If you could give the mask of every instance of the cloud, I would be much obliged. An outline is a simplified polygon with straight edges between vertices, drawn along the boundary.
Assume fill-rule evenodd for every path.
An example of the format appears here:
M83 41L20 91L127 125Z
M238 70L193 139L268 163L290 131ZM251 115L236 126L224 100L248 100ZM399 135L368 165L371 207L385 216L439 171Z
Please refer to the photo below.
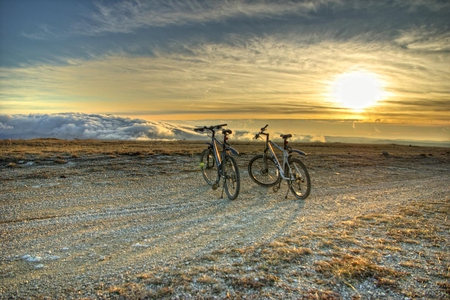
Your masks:
M413 51L398 51L398 46L382 43L363 43L356 41L334 43L325 41L306 46L292 35L290 41L283 36L256 37L249 39L230 35L228 43L178 44L186 51L177 51L177 44L170 52L157 52L153 57L120 55L111 55L93 60L70 60L67 65L41 65L22 68L0 68L1 90L0 88L1 111L10 113L79 111L126 115L152 116L161 119L217 117L225 113L233 118L250 117L257 115L261 118L337 118L347 112L327 93L334 77L356 67L378 74L387 84L387 90L393 96L380 102L380 106L372 108L373 118L388 119L397 119L409 112L405 119L429 122L431 113L435 122L448 120L448 69L443 61L448 59L448 55L420 55Z
M410 50L424 51L431 52L450 52L450 33L448 27L439 29L427 26L424 26L419 28L410 28L406 30L402 30L395 42L397 42L400 46Z
M80 20L80 10L65 21L78 23L60 24L59 31L49 25L35 26L42 35L36 34L34 38L50 37L52 41L35 41L27 47L14 47L33 52L29 59L14 67L0 67L0 110L4 113L56 112L75 111L168 119L217 118L224 114L231 118L255 117L264 118L348 118L354 115L335 102L326 91L336 76L357 67L378 74L387 84L386 89L392 96L367 112L367 116L386 120L397 119L425 122L444 122L448 121L449 75L448 67L450 38L447 18L450 6L448 1L419 0L403 1L322 0L312 1L198 1L135 0L131 1L99 1L93 6L82 4L84 15ZM55 43L57 34L61 34L59 42ZM74 38L73 34L88 35ZM32 63L37 56L39 63Z
M39 24L35 30L31 33L26 32L22 32L22 35L27 38L39 40L46 40L52 38L58 38L62 36L62 34L61 33L57 33L57 28L54 28L47 24Z
M256 18L267 17L271 18L283 15L287 13L304 14L311 12L316 11L318 7L324 3L333 3L337 0L324 0L315 2L302 2L298 3L287 1L281 3L276 1L271 2L235 1L231 2L227 1L199 1L195 0L187 1L173 1L158 0L154 1L120 1L112 5L107 5L101 1L96 4L96 10L87 15L85 22L76 24L75 29L79 34L94 35L106 33L128 33L136 31L137 29L151 27L180 26L188 24L203 24L209 22L222 22L229 19L240 18Z
M326 142L326 137L322 135L317 135L313 137L309 140L312 142L319 142L326 143L327 141Z
M345 1L335 0L300 1L248 1L244 0L228 1L207 1L195 0L185 1L175 0L171 1L159 0L151 1L121 1L111 4L113 2L97 2L92 10L84 15L83 21L73 25L73 33L84 35L101 35L109 33L134 33L141 29L171 27L190 26L212 24L223 24L230 22L267 20L269 22L280 20L291 22L291 26L306 25L311 25L308 30L320 30L327 28L326 30L334 29L338 22L347 24L346 30L338 29L333 33L338 37L344 37L369 31L377 32L388 32L390 27L404 26L398 23L398 18L391 16L410 16L414 21L408 18L400 18L407 23L422 22L428 18L433 18L437 13L441 14L449 9L450 5L444 1L436 0L410 0L406 1L396 0L395 4L378 1L369 2L364 0ZM328 34L322 30L321 34ZM354 17L358 15L362 17Z
M161 140L201 139L201 135L193 131L193 127L185 125L177 125L165 122L152 122L140 119L125 118L116 116L100 114L63 113L59 114L32 114L0 115L0 139L9 139L51 138L72 139L103 139L126 140Z
M135 118L135 119L103 114L61 113L57 114L30 114L0 115L0 139L21 139L44 138L77 139L98 139L121 140L203 140L209 139L206 134L198 133L193 130L197 126L159 121L149 121ZM231 137L232 141L254 141L255 131L243 129L253 120L247 120L232 128L233 133ZM304 135L294 134L290 140L291 142L326 142L326 138L322 135ZM276 132L271 137L274 141L281 142L280 132ZM207 125L221 122L209 120ZM222 139L220 131L217 139Z

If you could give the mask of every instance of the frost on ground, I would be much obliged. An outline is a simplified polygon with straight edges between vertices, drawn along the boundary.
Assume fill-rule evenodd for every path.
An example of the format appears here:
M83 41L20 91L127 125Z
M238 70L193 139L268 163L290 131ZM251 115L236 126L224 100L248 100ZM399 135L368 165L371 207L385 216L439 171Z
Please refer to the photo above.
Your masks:
M296 200L288 191L285 182L278 192L257 186L248 178L247 163L255 152L248 150L236 158L241 172L241 191L237 200L220 199L221 189L213 191L203 180L198 167L198 153L163 155L152 154L130 155L82 155L52 159L22 158L16 161L0 161L0 271L0 297L5 299L17 297L85 298L138 297L187 298L211 297L337 299L366 298L450 298L449 213L450 152L448 148L428 148L388 145L300 144L299 148L310 154L303 160L310 171L313 193L304 201Z

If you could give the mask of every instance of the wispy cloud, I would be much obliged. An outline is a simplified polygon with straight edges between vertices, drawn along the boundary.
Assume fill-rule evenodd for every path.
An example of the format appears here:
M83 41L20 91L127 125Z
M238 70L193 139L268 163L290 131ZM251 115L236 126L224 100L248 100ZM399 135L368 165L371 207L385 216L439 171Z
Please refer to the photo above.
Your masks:
M89 21L75 25L76 32L83 34L91 34L95 35L107 32L126 33L132 32L139 28L152 27L161 27L174 25L179 26L183 26L187 24L202 24L210 22L222 22L230 19L239 18L259 18L266 17L271 18L283 15L287 13L304 14L315 11L321 4L338 2L333 0L310 2L295 2L287 1L279 2L275 1L271 2L237 1L199 1L195 0L185 1L170 1L159 0L155 1L121 1L111 5L100 2L96 3L97 11L91 13L87 16Z
M148 47L152 47L151 51L157 51L156 46L166 51L172 51L173 43L202 42L210 43L214 40L223 43L230 43L232 34L240 41L256 38L274 37L297 42L301 46L325 42L376 42L395 41L398 46L408 49L435 51L449 51L449 23L444 20L450 10L450 2L435 0L399 0L387 3L380 1L369 2L362 0L345 1L335 0L305 1L205 1L199 0L181 1L177 0L171 1L160 0L146 1L97 2L92 6L83 10L78 17L61 27L60 24L39 23L33 31L22 34L27 37L40 40L49 39L66 39L75 35L92 36L122 34L134 34L134 38L127 37L127 44L121 43L105 51L109 53L146 51ZM162 34L172 37L165 40L154 38ZM208 30L209 26L214 26L214 33ZM150 30L141 36L142 30ZM175 32L181 32L177 35L171 36ZM156 44L151 42L152 38L156 40ZM86 52L89 46L84 46Z
M208 24L248 20L282 20L290 23L295 20L294 24L301 25L312 25L307 31L315 30L320 31L332 29L336 22L345 22L350 25L358 22L359 26L348 26L343 32L342 27L337 27L340 32L333 33L336 37L368 31L391 34L388 27L395 28L423 23L427 24L426 19L439 12L444 12L450 8L450 4L437 0L414 0L408 1L398 0L393 3L386 3L381 1L369 2L362 0L345 1L335 0L301 1L247 1L243 0L231 1L203 1L199 0L181 1L173 1L156 0L152 1L121 1L113 4L105 2L96 2L95 10L85 14L83 22L73 24L73 31L78 34L95 35L106 33L130 33L142 28L195 25L200 24L204 25ZM403 16L402 25L395 16ZM418 19L409 19L404 16L412 16Z
M433 111L434 121L447 120L450 73L443 62L449 54L439 56L418 54L414 52L399 52L397 46L388 43L352 41L337 43L323 41L302 47L294 38L290 41L282 37L273 37L245 39L231 35L228 43L175 43L169 52L154 50L155 55L135 57L117 54L100 57L94 60L68 60L66 65L43 65L25 68L1 68L2 89L0 94L3 104L12 107L28 100L48 111L82 111L131 114L136 111L170 118L180 116L187 117L191 114L209 115L232 114L234 118L255 113L261 117L279 118L284 116L307 118L332 118L347 113L327 95L329 86L337 75L357 67L376 73L386 82L386 88L392 97L381 102L384 106L374 107L370 113L375 115L371 119L382 119L399 118L401 112L415 114L416 121L429 121L429 113Z
M26 32L22 32L22 35L27 38L38 40L47 40L51 38L60 38L63 34L57 31L59 31L59 30L47 24L43 23L42 24L38 24L36 29L34 29L32 33Z

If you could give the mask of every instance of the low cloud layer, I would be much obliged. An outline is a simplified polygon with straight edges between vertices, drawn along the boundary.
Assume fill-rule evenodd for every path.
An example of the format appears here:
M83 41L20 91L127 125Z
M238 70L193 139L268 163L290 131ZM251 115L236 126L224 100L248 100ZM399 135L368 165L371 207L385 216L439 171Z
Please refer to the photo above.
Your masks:
M103 114L62 113L60 114L30 114L0 115L0 139L21 139L44 138L77 139L100 139L123 140L200 140L207 139L206 134L201 134L194 131L194 126L178 124L160 121L149 121L135 118L135 119ZM248 130L232 127L233 132L232 139L240 141L252 141L257 130ZM301 135L293 134L292 141L307 142L313 142L315 141L326 142L325 136ZM273 139L277 140L280 132L274 132Z
M165 122L152 122L140 119L134 119L101 114L60 113L62 114L34 114L0 115L0 138L5 139L57 138L66 139L103 139L126 140L142 140L163 139L167 140L188 139L199 139L200 135L193 131L191 126L177 125Z
M228 123L227 127L234 132L230 137L230 142L237 141L255 141L254 136L265 123L260 120L229 120L229 122L222 120L201 120L182 123L159 121L148 121L143 119L122 117L114 115L100 114L65 113L57 114L16 114L10 115L0 114L0 140L11 139L53 138L66 139L94 139L129 140L208 140L206 133L197 133L193 129L198 126ZM426 126L414 128L414 132L410 135L404 127L387 124L377 123L374 130L375 123L362 123L334 121L308 120L266 120L270 125L270 138L276 142L281 142L280 134L292 134L291 142L310 142L329 143L338 142L361 143L385 143L391 141L411 143L407 140L416 140L419 136L425 136L429 141L425 145L434 140L437 144L448 146L448 127L432 127ZM352 127L353 134L344 134ZM390 135L382 134L382 132L395 133ZM220 132L217 139L222 139ZM418 144L417 140L414 144Z

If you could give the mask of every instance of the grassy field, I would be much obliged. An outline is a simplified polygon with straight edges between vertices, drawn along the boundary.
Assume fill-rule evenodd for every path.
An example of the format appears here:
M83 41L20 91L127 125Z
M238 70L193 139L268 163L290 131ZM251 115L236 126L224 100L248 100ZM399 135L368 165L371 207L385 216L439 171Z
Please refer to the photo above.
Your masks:
M209 141L208 139L197 141L129 141L105 140L67 140L47 138L43 139L17 140L0 140L0 156L3 161L22 159L74 158L93 155L108 155L113 157L123 155L141 156L152 155L190 155L200 153L205 147L205 143ZM415 156L419 155L424 156L443 155L447 156L450 152L450 148L428 147L405 146L393 144L387 145L370 145L335 143L289 143L294 148L301 149L308 153L315 155L322 155L361 154L377 150L379 155L384 151L389 154L398 155L406 154L411 156ZM263 141L247 142L237 142L230 140L230 144L242 154L253 154L260 153L263 149Z

